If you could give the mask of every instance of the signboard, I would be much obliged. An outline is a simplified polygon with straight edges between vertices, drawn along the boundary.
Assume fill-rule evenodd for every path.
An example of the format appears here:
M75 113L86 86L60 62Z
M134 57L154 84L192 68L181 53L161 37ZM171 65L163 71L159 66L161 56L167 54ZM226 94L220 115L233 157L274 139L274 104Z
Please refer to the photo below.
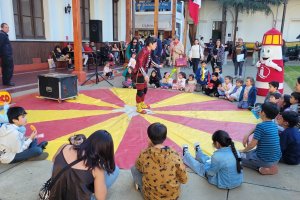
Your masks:
M136 7L136 12L154 12L155 7L155 3L153 2L136 2L135 9ZM163 2L159 2L159 11L171 11L171 1L169 0L170 1Z
M136 15L135 22L135 28L138 29L143 29L145 30L152 29L150 30L154 29L154 15L152 14L148 14L150 15ZM172 29L172 16L171 14L169 15L159 15L158 18L158 29L160 30L171 31Z
M4 104L5 103L10 104L12 100L12 98L9 92L2 90L4 91L0 91L0 106L3 106Z

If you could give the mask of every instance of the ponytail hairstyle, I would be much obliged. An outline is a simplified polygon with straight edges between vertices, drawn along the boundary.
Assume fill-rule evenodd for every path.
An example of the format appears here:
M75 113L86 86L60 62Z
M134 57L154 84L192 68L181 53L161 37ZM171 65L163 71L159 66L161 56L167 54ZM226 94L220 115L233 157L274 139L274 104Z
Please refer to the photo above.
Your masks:
M236 165L238 174L239 172L240 174L242 169L241 162L241 158L239 158L235 147L234 143L227 132L222 130L219 130L213 133L212 139L214 144L217 142L223 147L227 147L230 146L236 160Z

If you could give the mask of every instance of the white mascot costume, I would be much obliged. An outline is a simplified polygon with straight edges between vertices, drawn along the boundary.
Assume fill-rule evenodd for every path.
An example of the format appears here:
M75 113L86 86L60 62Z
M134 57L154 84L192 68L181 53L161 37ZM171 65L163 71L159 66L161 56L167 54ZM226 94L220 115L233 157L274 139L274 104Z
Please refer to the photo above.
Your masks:
M280 32L274 28L265 33L263 38L262 47L261 51L260 58L256 65L258 69L256 80L257 94L261 96L267 96L269 86L268 82L275 81L279 82L279 91L283 94L284 72L284 67L282 55L282 36Z

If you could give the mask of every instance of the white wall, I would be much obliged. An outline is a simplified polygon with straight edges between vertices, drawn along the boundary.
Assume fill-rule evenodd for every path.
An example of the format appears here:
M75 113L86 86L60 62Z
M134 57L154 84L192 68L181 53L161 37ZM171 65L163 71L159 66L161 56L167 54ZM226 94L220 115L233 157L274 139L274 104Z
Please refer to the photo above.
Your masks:
M44 16L45 35L46 41L65 41L66 39L66 35L69 35L69 41L71 36L72 38L71 30L72 32L72 14L65 14L64 11L64 7L68 4L64 2L66 1L58 0L43 0ZM71 0L67 1L66 2L70 2L71 7Z
M272 11L268 16L263 12L257 12L248 14L246 13L239 13L238 23L237 25L238 29L237 33L237 37L242 37L246 42L250 42L261 41L264 33L273 27L276 27L279 31L281 27L281 22L283 9L283 5L280 5L277 10L277 6L271 7ZM212 29L213 21L222 21L222 9L216 1L206 0L202 0L202 6L200 10L200 19L199 23L198 30L199 35L204 36L205 43L206 41L207 43L212 36ZM284 29L283 36L287 41L297 41L296 38L300 33L300 16L299 12L300 8L300 0L289 0L287 6L287 11L285 21L285 25ZM227 12L226 40L231 39L227 37L230 32L233 38L234 17L234 13L233 9L229 9Z
M112 35L113 27L113 19L112 15L113 15L112 5L112 1L110 0L90 0L93 1L93 8L91 3L91 19L100 20L102 20L103 34L103 41L113 41L113 33ZM126 0L122 0L124 1Z
M126 39L126 0L119 0L118 5L118 40L121 41L125 41Z
M12 1L4 0L0 0L0 24L3 23L7 23L10 28L8 35L9 35L10 40L15 40L16 38L14 22L14 18L13 7Z

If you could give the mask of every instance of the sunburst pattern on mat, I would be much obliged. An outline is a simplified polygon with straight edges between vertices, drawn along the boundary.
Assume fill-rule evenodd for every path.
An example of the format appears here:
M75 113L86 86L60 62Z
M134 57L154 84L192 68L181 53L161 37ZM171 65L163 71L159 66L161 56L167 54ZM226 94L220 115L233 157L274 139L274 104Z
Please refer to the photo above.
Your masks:
M62 103L44 99L31 95L15 99L16 103L21 106L25 107L28 113L28 123L36 125L38 132L45 133L45 139L49 140L47 151L50 155L51 160L56 151L61 145L66 143L68 138L72 135L79 133L84 134L88 136L95 131L100 129L104 129L111 133L113 137L117 164L122 168L127 168L131 167L141 150L147 147L148 140L147 135L147 128L151 123L160 122L166 125L168 129L168 137L166 144L180 151L183 144L187 144L192 146L194 142L200 142L201 146L206 153L211 154L214 150L211 143L211 136L214 131L221 129L228 131L233 139L236 141L237 148L241 148L241 143L243 135L251 130L258 122L249 111L244 111L238 110L234 104L224 101L202 95L155 89L149 89L145 102L151 104L153 114L146 115L134 115L130 117L127 111L135 106L135 98L136 90L131 89L113 88L111 89L101 89L81 92L77 99L73 100L68 100Z

